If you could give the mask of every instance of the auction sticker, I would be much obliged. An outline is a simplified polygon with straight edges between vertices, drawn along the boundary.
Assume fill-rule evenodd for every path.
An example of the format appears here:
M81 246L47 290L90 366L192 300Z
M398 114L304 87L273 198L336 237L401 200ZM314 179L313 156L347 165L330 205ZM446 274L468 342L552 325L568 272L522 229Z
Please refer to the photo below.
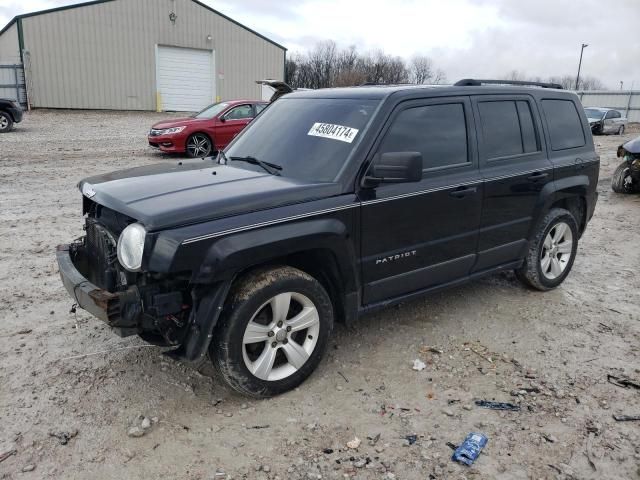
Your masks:
M324 123L314 123L308 133L309 136L314 136L332 139L350 143L354 140L359 130L357 129L339 125Z

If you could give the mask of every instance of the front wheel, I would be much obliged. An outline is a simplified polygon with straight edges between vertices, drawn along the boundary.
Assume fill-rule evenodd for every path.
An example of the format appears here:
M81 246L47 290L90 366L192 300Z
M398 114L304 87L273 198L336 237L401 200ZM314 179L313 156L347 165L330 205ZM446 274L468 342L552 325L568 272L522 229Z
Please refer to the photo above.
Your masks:
M612 176L612 190L617 193L635 193L640 191L640 182L635 182L631 173L631 168L627 161L623 161L615 170Z
M559 208L553 208L541 221L535 236L531 241L523 266L516 270L516 276L526 285L535 289L543 291L552 289L561 284L568 275L572 267L577 250L579 232L576 220L569 211Z
M5 133L10 131L13 127L13 120L9 114L5 112L1 111L0 112L0 133Z
M200 133L195 133L188 138L186 144L186 152L189 157L194 158L203 158L209 156L212 151L212 143L210 138L206 134Z
M625 131L625 129L624 125L621 125L618 130L617 134L619 135L623 135Z
M255 397L269 397L291 390L303 382L318 366L326 349L329 337L333 327L333 309L329 296L321 284L311 276L297 269L285 266L259 270L241 279L229 301L215 330L209 353L215 369L226 382L238 392Z

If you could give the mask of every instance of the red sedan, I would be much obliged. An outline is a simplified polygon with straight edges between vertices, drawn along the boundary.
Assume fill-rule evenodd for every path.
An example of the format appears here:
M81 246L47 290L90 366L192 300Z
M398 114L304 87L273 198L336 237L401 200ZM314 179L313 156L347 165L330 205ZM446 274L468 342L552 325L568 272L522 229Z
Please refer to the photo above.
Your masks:
M164 152L175 153L185 153L190 157L202 157L207 156L216 151L224 149L239 132L261 111L267 106L268 102L241 100L235 100L210 105L192 117L180 118L159 122L153 125L148 135L149 145Z

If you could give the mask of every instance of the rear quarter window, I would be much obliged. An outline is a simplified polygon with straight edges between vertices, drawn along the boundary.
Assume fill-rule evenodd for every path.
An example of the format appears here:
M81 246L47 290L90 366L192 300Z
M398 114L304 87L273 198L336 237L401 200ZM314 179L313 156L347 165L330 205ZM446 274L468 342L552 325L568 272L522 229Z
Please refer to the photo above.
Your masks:
M549 132L551 147L553 151L583 147L586 142L581 120L579 114L573 101L569 100L553 99L544 99L541 103L549 128Z

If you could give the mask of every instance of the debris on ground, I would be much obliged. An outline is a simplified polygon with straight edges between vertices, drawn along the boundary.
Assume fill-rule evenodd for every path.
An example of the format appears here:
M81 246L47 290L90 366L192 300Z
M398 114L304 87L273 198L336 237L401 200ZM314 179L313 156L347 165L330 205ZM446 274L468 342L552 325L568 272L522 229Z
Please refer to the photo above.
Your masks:
M608 373L607 377L607 381L612 384L620 387L627 388L631 387L636 389L640 389L640 381L635 381L630 379L626 377L617 377Z
M382 434L378 433L374 436L368 436L367 438L369 442L368 442L370 446L375 446L379 440Z
M29 464L22 468L22 472L30 472L34 470L35 470L36 466L33 464Z
M428 352L442 355L444 352L443 350L434 346L423 346L420 350L421 353L428 353Z
M495 410L520 411L520 406L514 404L503 402L497 402L482 400L476 400L475 403L478 406Z
M16 454L17 452L16 448L0 453L0 462L4 461L5 460L11 456Z
M49 435L58 439L60 445L67 445L70 439L75 438L78 434L78 429L73 429L70 431L49 431Z
M358 449L361 443L361 441L357 436L352 440L350 441L346 444L348 448L353 449Z
M405 439L408 443L408 445L412 445L416 443L417 439L417 435L415 434L412 434L405 436Z
M587 440L586 449L585 453L589 464L595 472L597 470L596 466L592 458L592 452L591 454L593 438L595 437L595 433L589 433Z
M454 452L452 456L452 460L469 466L473 464L488 441L487 437L480 433L470 433L463 442Z
M419 359L415 359L413 362L412 370L421 371L425 369L426 368L426 364L421 360Z
M145 435L146 431L139 426L134 426L130 428L129 429L127 433L129 437L139 438Z
M620 415L614 414L613 417L616 421L640 421L640 415Z

